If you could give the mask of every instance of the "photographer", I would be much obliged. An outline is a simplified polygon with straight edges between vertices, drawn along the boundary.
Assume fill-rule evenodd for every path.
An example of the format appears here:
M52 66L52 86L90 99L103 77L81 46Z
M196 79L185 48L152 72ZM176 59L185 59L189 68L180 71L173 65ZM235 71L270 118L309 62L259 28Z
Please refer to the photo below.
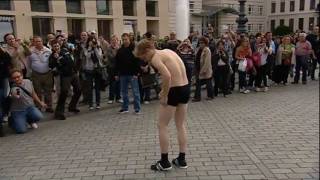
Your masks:
M99 73L99 68L101 68L102 64L102 60L103 56L101 47L98 45L98 41L96 37L92 35L88 38L86 45L82 48L81 55L81 62L82 78L88 86L88 92L89 110L93 110L94 109L93 104L93 89L95 89L95 97L96 109L100 109L100 99L101 79L102 81L101 73Z
M228 54L225 50L225 42L223 41L219 41L217 44L217 50L213 57L214 78L215 83L214 88L214 92L215 96L218 96L219 91L219 87L223 92L223 94L225 98L228 93L228 75L230 71L229 59Z
M63 51L58 41L54 40L51 45L53 53L51 55L49 61L49 67L54 70L58 75L59 73L60 81L60 85L61 89L59 94L58 101L55 112L55 118L59 120L64 120L66 119L64 115L65 104L68 94L71 85L73 88L73 95L70 103L68 108L69 112L73 112L76 113L81 112L77 108L77 104L79 99L81 95L79 79L76 72L75 64L70 53L67 51Z
M14 130L19 134L27 132L27 122L34 129L38 128L37 122L42 119L43 119L43 115L39 109L35 106L34 101L42 108L47 108L47 105L39 99L34 89L31 81L27 79L23 79L23 73L18 69L14 69L10 72L12 83L10 94L11 94L11 105L10 109L11 115L11 125Z

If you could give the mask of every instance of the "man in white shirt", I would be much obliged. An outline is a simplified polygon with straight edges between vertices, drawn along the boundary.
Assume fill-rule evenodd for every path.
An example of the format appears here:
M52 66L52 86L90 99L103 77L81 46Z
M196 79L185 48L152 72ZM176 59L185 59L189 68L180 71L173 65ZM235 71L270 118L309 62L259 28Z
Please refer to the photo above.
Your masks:
M32 72L32 76L31 76L34 88L36 93L40 98L44 95L44 100L45 102L48 106L46 110L46 112L48 112L53 113L52 104L52 100L53 80L53 76L50 68L49 67L49 58L51 54L51 50L44 46L43 43L42 38L38 36L34 36L33 41L34 47L31 48L31 54L29 57L29 64L31 68Z

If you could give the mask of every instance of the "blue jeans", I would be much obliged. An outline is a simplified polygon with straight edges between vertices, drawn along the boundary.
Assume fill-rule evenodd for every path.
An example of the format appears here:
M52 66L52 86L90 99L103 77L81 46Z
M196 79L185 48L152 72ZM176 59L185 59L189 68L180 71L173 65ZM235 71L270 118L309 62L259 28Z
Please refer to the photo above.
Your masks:
M134 107L135 111L140 111L141 107L140 106L140 96L138 79L133 77L134 76L120 76L120 78L121 94L123 99L122 110L128 110L129 102L128 92L128 88L129 84L131 84L132 92L133 90L134 102Z
M100 99L101 81L101 75L100 75L95 71L85 71L85 80L88 85L88 96L89 106L93 106L93 99L94 95L93 94L93 89L95 92L95 101L96 105L100 105Z
M12 111L11 113L12 121L12 128L15 129L16 133L20 134L21 133L25 133L27 130L27 123L31 124L39 121L42 119L43 119L43 115L38 108L37 108L33 106L32 107L28 107L26 110L22 111Z
M306 82L307 80L307 76L308 62L308 58L310 57L306 56L296 56L296 62L295 71L296 69L295 73L294 82L298 83L300 78L300 71L302 68L302 82Z

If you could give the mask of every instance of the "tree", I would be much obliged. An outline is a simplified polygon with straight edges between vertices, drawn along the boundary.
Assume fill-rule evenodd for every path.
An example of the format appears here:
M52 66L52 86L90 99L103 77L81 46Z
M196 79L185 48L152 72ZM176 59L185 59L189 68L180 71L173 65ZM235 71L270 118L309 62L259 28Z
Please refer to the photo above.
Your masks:
M290 27L286 26L282 25L284 26L278 26L275 30L274 28L273 34L277 36L282 36L287 35L293 33L293 32Z

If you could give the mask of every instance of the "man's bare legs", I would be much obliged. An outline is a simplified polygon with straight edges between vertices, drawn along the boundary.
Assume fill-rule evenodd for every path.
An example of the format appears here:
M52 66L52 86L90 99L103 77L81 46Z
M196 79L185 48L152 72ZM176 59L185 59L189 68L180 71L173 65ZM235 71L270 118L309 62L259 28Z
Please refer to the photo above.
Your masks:
M185 155L187 147L187 136L185 124L186 120L187 106L187 104L179 104L176 109L175 114L175 121L177 132L179 146L179 150L180 152L178 157L172 161L173 164L180 168L186 168L188 167L185 159Z
M187 108L187 104L181 104L176 108L175 117L175 122L177 130L178 136L179 149L180 153L185 153L187 148L187 138L185 125L186 119Z
M168 153L169 143L169 139L168 126L171 119L173 118L176 108L172 106L166 105L168 106L160 105L159 116L158 126L159 132L159 137L161 153Z
M170 163L168 159L169 137L168 126L172 118L175 117L175 122L178 134L179 149L180 151L178 158L175 159L171 162L174 164L178 167L181 168L187 168L187 165L185 159L185 154L187 147L187 140L185 124L187 105L185 104L181 104L176 107L167 105L166 106L162 105L160 105L159 116L158 126L159 130L159 137L161 153L161 160L159 161L155 164L151 166L151 169L156 170L168 170L172 168Z
M159 114L158 126L159 132L159 137L161 153L161 160L159 161L155 164L151 165L151 169L154 170L161 170L166 171L172 169L172 167L168 159L169 138L168 127L170 120L173 118L176 107L171 106L167 105L160 105Z

